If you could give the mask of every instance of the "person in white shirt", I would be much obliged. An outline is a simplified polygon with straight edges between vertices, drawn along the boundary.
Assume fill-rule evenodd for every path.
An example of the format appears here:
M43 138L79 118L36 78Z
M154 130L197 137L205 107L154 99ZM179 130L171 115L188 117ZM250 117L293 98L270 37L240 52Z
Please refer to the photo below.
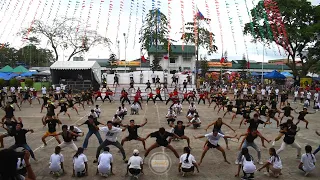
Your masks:
M185 176L185 173L189 173L190 172L194 173L194 167L196 167L198 174L199 172L199 168L193 155L189 154L191 153L191 151L189 147L184 147L184 155L183 153L180 157L179 170L180 173L182 170L182 176Z
M97 149L96 154L96 158L94 161L94 163L96 163L98 162L98 158L100 153L102 149L106 146L112 145L118 148L120 151L123 157L123 159L126 163L128 162L126 158L125 150L124 150L122 145L117 141L118 134L125 130L125 128L123 129L115 127L113 125L112 121L108 121L107 123L107 127L101 127L99 128L102 133L105 134L105 138L106 138L100 145Z
M98 119L99 118L101 113L101 110L99 106L100 105L96 105L95 109L94 110L97 115Z
M74 133L77 134L82 134L79 136L84 136L84 132L79 128L75 126L71 125L72 126L69 126L68 130L69 130ZM77 136L74 136L73 139L73 141L77 141Z
M130 81L130 82L134 81L133 74L133 72L131 72L129 73Z
M116 112L117 115L122 118L124 117L124 111L121 106L119 106Z
M299 165L299 169L303 171L304 173L305 171L305 176L306 176L315 169L316 158L315 158L314 154L311 153L312 149L313 148L309 145L306 145L305 148L306 153L301 156L301 160Z
M261 90L261 98L264 98L266 94L266 91L263 87Z
M310 91L309 90L306 94L306 97L309 102L310 105L311 102L311 95L312 95Z
M180 102L179 100L176 104L175 103L173 107L176 114L181 114L182 110L182 104Z
M15 92L15 87L13 85L10 89L10 92L13 93Z
M246 97L248 93L248 90L246 86L243 90L243 96Z
M134 149L133 152L133 156L130 157L128 163L127 168L127 172L126 174L127 176L129 171L130 173L131 175L132 173L133 178L139 179L138 178L138 176L141 172L143 175L143 160L139 155L139 151L136 149Z
M254 164L253 158L249 153L248 148L242 148L241 153L241 161L238 166L237 174L234 176L239 177L241 166L244 174L242 178L243 179L253 179L254 177L254 173L256 170L256 166Z
M316 103L318 103L319 93L316 91L313 96L314 104L315 107Z
M57 86L56 89L56 93L58 93L58 95L61 91L61 87Z
M223 92L221 93L225 93L227 90L224 86L221 91Z
M133 104L131 106L131 115L138 115L139 114L139 110L140 106L135 102L133 102Z
M71 176L76 177L74 176L79 177L88 176L88 166L87 162L88 162L87 156L83 154L85 148L79 147L77 152L76 153L73 157L73 175Z
M300 103L303 103L305 93L306 92L302 91L300 93Z
M297 89L294 93L294 102L296 102L298 95L299 93Z
M278 175L281 175L282 166L282 162L280 158L277 154L275 148L270 148L269 151L269 155L271 156L267 162L260 168L257 170L260 171L264 168L266 168L267 172L265 174L272 176L276 178L280 176Z
M55 152L51 155L49 164L50 173L54 174L54 175L59 177L63 172L64 174L64 168L63 164L64 160L64 156L59 152L61 152L61 148L58 146L55 147Z
M107 176L113 174L113 157L111 153L109 153L110 149L110 148L106 146L103 148L103 152L99 155L98 160L98 165L96 174L98 174L103 177L109 177Z
M154 85L156 81L155 80L156 77L154 71L153 71L152 75L151 73L152 82Z
M201 121L198 114L196 114L195 113L194 118L191 119L190 122L193 126L194 128L195 129L201 126Z
M168 124L168 125L175 122L176 117L177 117L175 113L172 108L170 108L168 113L167 113L166 117Z
M123 103L121 107L123 108L121 108L123 115L123 116L127 115L127 111L128 111L124 104Z
M89 116L91 116L95 119L99 118L98 117L98 116L94 109L91 109L90 112Z
M43 85L41 89L42 95L44 95L45 96L47 92L47 88L44 86Z
M236 136L236 135L232 137L233 136L226 136L222 134L219 133L217 129L213 129L213 132L203 135L197 136L199 137L194 136L195 139L203 138L205 137L207 138L207 142L206 143L203 151L201 157L200 161L198 165L200 165L201 164L204 157L207 152L210 148L215 148L221 152L224 158L225 159L223 160L229 164L231 163L228 160L227 162L226 154L224 150L218 143L220 138L225 138L223 139L231 138L235 138Z
M192 113L196 112L196 105L195 107L194 102L191 102L191 104L189 106L187 115L188 114L192 112L194 112Z
M275 89L276 101L278 102L279 93L279 89L277 88Z
M236 99L238 93L238 89L236 87L234 90L234 99Z
M122 118L120 117L116 114L115 114L112 119L113 126L118 127L120 127L121 121L122 123Z

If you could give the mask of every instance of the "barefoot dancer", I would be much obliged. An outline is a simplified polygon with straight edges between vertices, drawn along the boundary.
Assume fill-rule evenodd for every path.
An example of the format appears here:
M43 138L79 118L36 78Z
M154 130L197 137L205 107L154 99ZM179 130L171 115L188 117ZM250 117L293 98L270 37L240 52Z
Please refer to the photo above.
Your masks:
M211 148L215 148L221 152L222 152L223 158L224 156L224 161L229 164L231 163L227 161L226 155L224 150L218 143L220 138L226 138L224 139L230 138L234 138L237 136L226 136L218 132L218 130L214 129L213 130L211 133L205 135L201 135L197 137L195 135L194 138L197 139L206 137L208 140L207 144L206 144L200 159L199 165L201 165L203 159L207 151Z
M62 124L60 120L58 119L53 119L52 116L48 116L48 119L46 120L42 119L42 122L44 126L48 125L48 131L44 134L42 138L42 142L44 143L44 146L47 146L47 144L45 140L48 136L52 136L55 137L55 138L59 144L61 144L61 140L60 142L58 135L57 137L56 127L58 123L58 125Z
M162 146L167 148L171 150L175 155L178 159L179 157L179 155L175 149L171 146L167 140L167 139L169 136L177 138L180 138L176 134L165 131L165 128L161 127L159 130L152 133L148 134L146 138L144 138L144 140L148 139L150 136L156 138L156 142L149 147L146 151L144 157L147 157L150 152L154 149Z
M213 130L214 129L218 130L219 133L224 135L224 134L221 129L222 125L224 125L231 129L231 130L235 132L235 130L227 124L222 121L222 118L219 117L218 120L213 122L214 123L209 124L205 130L207 131L213 124L214 126ZM226 138L224 138L226 145L226 147L229 151L228 140L227 138Z
M122 124L120 125L128 129L129 135L126 137L122 139L121 143L122 147L126 141L137 140L137 141L141 141L144 147L144 150L146 150L145 143L144 139L138 136L137 132L138 128L142 127L147 124L147 120L146 118L144 123L140 125L136 125L134 120L130 120L130 124L128 125L122 125Z
M316 112L311 113L307 111L307 108L303 108L303 109L304 110L299 112L298 121L296 124L297 126L301 120L302 121L306 123L306 129L308 129L309 120L308 122L305 118L305 116L308 114L315 114Z
M170 127L174 128L172 129L174 134L177 134L175 135L179 136L180 139L186 139L188 144L188 147L191 148L190 145L190 138L186 136L184 131L185 129L185 127L189 127L191 125L189 124L185 126L183 125L183 121L177 121L177 125L175 125L172 123L171 122ZM169 138L169 143L170 143L172 139L175 139L173 138Z

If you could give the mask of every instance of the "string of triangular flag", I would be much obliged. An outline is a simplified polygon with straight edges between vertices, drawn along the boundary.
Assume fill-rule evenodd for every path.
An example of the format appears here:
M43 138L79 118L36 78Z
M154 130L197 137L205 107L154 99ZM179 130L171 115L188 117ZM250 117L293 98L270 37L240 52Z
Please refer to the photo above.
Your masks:
M130 34L132 20L132 16L134 4L135 3L134 0L130 0L130 9L129 18L128 29L126 39L127 42L129 38L129 36L131 33Z
M48 4L48 0L46 0L43 7L39 18L37 18L41 21L45 12L47 11L45 11L46 9Z
M137 24L139 20L139 15L138 17L139 13L139 0L137 0L136 9L136 16L135 25L134 30L135 28L134 35L133 48L134 50L136 42L137 28Z
M192 5L193 15L194 31L194 35L195 45L197 48L198 40L198 31L197 27L198 28L196 12L195 0L192 0Z
M77 35L80 27L80 25L82 21L82 17L83 13L82 13L86 5L86 0L83 0L82 3L81 7L79 21L76 29Z
M52 24L53 25L58 17L58 13L60 12L60 8L61 6L62 0L59 0L59 2L57 8L57 9L54 16L54 20Z
M248 48L245 34L243 30L244 28L244 24L242 16L240 12L239 5L238 1L236 0L234 0L235 8L236 6L236 11L239 22L241 28L243 40L245 48L246 54L248 54Z
M10 7L12 1L9 1L9 2L6 7L4 13L5 14L6 14ZM3 16L0 20L0 25L2 22L5 18L5 16Z
M153 18L157 18L155 16L156 11L155 7L156 3L155 5L155 0L152 0L152 13L151 14L152 20L153 22ZM153 36L153 31L154 30L150 29L150 46L154 45L153 44L153 38L154 34ZM154 25L156 28L156 20L154 21L155 25ZM150 28L152 28L151 25Z
M69 0L67 6L65 14L63 17L66 19L68 15L69 10L71 6L72 0Z
M106 30L106 36L107 38L108 29L110 21L110 17L113 9L113 0L110 0L109 5L108 15L107 19Z
M237 53L237 44L236 42L234 28L233 23L233 19L231 15L230 14L230 6L229 2L226 1L228 0L225 0L225 4L228 18L231 29L232 36L234 44L236 55Z
M168 45L167 50L169 55L170 53L170 42L171 36L170 38L171 28L171 9L172 11L171 6L172 1L170 0L168 0L168 40L167 38L168 42Z
M2 10L4 6L5 8L5 5L7 1L8 0L3 0L3 2L0 8L0 13ZM9 4L10 2L12 0L9 0Z
M119 32L121 21L121 15L123 10L124 4L124 0L120 0L120 7L118 21L117 29L116 42L118 42Z
M39 7L41 6L42 2L42 0L40 0L36 9L35 13L33 17L33 19L31 23L29 28L28 29L26 36L23 40L23 45L22 43L21 48L26 41L27 40L30 33L32 29L32 27L36 19L36 17L38 13Z
M223 32L221 20L220 11L220 5L218 0L215 0L216 11L218 19L219 26L220 32L221 43L222 49L222 53L224 49L224 45Z
M208 20L207 23L209 27L210 35L209 34L210 40L210 49L213 49L213 43L212 45L213 39L213 38L211 26L212 20L211 18L209 5L207 0L205 0L206 11Z
M181 36L182 42L182 49L184 52L184 46L185 32L185 25L184 10L184 0L180 0L181 14L182 29L182 38Z
M250 24L250 28L251 36L252 34L253 38L256 38L256 34L254 29L253 20L252 22L253 18L250 13L250 11L248 7L247 0L245 0L245 3L247 14L250 20L251 20ZM256 44L255 46L257 54L259 54L258 48Z
M54 5L56 1L52 1L51 5L49 9L48 17L46 19L45 25L47 25L49 20L51 17L52 12Z
M145 0L143 0L142 4L142 8L141 17L142 15L141 19L142 21L140 31L141 32L144 25L144 20L145 22L144 16L146 12L146 8L145 5L146 7ZM142 51L142 47L140 47L141 62L146 62L146 60Z
M12 9L10 16L9 14L9 18L5 24L6 25L2 25L1 27L2 31L0 34L0 40L1 40L4 33L5 31L6 33L5 29L6 30L9 23L10 22L11 24L11 19L14 15L15 13L16 15L16 9L20 3L20 0L17 0L15 4L14 3L13 11ZM10 34L10 31L9 32Z
M91 12L93 8L94 0L91 0L89 6L88 15L87 16L86 25L84 30L84 34L83 41L85 40L88 27L90 26L89 22L91 17Z
M75 17L78 10L80 6L80 1L76 0L75 7L73 11L71 19L72 19L71 23L71 27L73 27L75 21L74 20Z
M98 32L100 21L101 16L102 6L105 1L104 0L100 0L100 4L99 7L97 20L96 25L95 32L96 30L96 34L97 36Z

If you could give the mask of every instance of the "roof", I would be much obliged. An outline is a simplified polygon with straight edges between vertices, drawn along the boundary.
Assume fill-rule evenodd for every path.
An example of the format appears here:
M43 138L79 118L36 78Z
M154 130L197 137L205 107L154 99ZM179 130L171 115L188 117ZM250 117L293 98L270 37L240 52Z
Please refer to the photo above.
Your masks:
M7 65L1 69L0 72L12 72L13 70L13 68L8 65Z
M20 66L17 67L12 70L12 72L17 73L22 73L29 72L29 70L24 67L20 65Z
M193 45L183 45L185 46L179 45L173 45L171 46L171 50L172 52L170 53L179 54L195 54L195 46ZM167 49L164 49L162 45L159 45L157 50L156 46L151 46L149 50L148 51L149 54L160 53L167 53ZM183 46L183 50L182 48Z
M95 61L57 61L51 65L50 68L50 69L61 70L86 70L94 68L100 68L100 65Z

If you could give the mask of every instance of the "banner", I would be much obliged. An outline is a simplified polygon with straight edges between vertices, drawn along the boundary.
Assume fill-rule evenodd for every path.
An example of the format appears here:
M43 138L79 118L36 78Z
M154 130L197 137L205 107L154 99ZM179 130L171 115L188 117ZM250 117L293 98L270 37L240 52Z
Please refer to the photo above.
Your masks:
M122 61L116 61L118 62L110 63L110 65L126 66L140 66L141 62L139 61L126 61L128 62Z
M311 86L312 80L312 78L300 78L300 87L305 88L309 85L310 86Z
M208 67L232 67L232 63L230 62L226 63L214 62L208 62Z

